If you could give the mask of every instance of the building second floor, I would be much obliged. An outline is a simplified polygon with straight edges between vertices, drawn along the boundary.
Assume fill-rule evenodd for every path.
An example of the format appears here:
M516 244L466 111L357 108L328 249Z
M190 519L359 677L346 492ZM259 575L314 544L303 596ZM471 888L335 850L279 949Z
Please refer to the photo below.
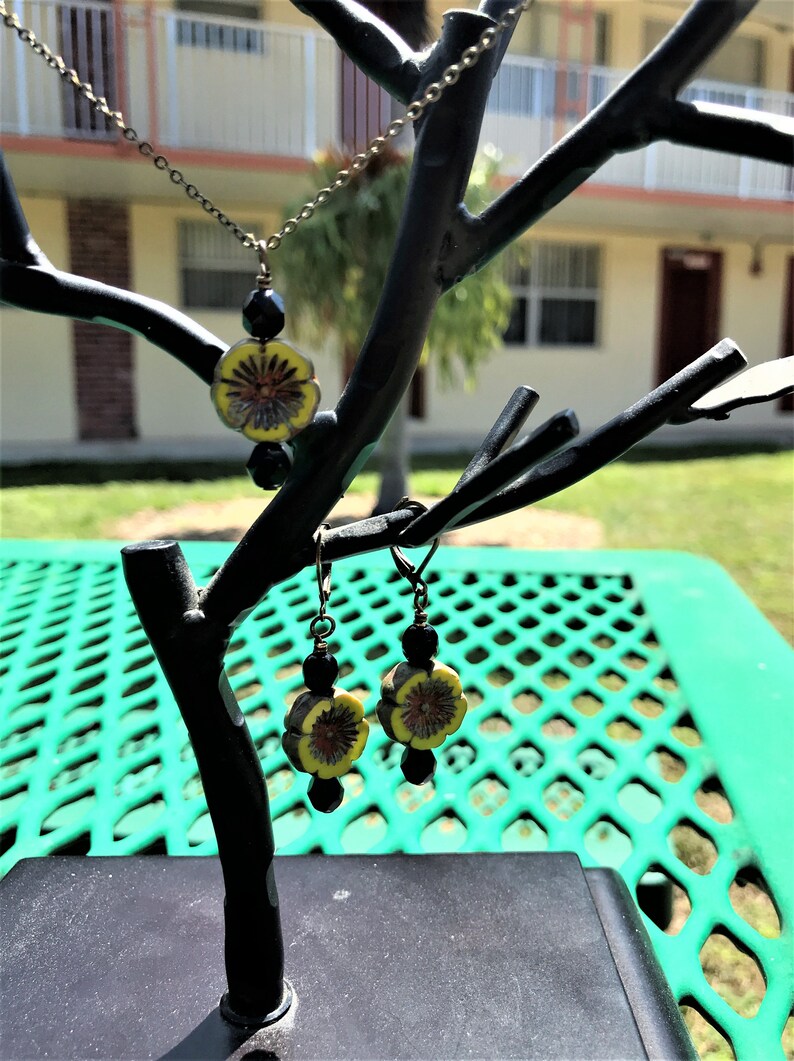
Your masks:
M330 37L286 0L243 3L201 0L16 0L19 19L58 52L146 138L173 157L178 165L199 167L199 174L217 173L232 200L283 201L316 152L329 145L359 147L389 121L391 101L352 68ZM540 0L520 21L490 94L480 142L498 147L506 180L520 174L606 95L663 36L685 9L684 3L655 0ZM0 126L7 151L17 157L18 183L30 193L85 192L124 196L128 188L146 196L178 193L158 186L164 176L143 169L134 149L12 32L3 28L0 45L4 85L0 107ZM590 217L612 199L621 205L610 208L640 228L679 205L735 213L737 205L762 212L786 207L794 197L794 185L789 167L663 143L614 158L588 182L584 200L595 194L602 203L578 206ZM762 0L758 9L712 58L682 97L794 117L792 13L781 0ZM432 0L432 22L440 26L442 5ZM631 203L653 206L633 217Z

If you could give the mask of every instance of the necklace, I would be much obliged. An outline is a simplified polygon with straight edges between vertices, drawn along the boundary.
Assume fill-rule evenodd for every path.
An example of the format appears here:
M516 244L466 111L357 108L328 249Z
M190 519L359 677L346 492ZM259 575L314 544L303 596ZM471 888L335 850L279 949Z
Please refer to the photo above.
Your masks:
M96 96L90 83L85 81L42 41L0 0L0 16L6 25L99 113L120 130L123 137L187 194L244 246L255 251L260 262L256 288L245 298L242 309L243 325L250 336L231 346L217 364L210 396L223 423L255 442L280 443L290 440L312 422L319 404L320 391L310 359L282 339L275 341L285 324L284 302L273 288L269 252L274 250L339 189L346 187L407 126L413 124L487 51L494 47L503 33L512 27L535 0L519 0L482 33L475 44L464 49L458 61L446 67L439 79L431 84L360 153L292 217L284 220L280 229L261 241L245 230L210 200L126 121L120 110L112 110L105 97Z

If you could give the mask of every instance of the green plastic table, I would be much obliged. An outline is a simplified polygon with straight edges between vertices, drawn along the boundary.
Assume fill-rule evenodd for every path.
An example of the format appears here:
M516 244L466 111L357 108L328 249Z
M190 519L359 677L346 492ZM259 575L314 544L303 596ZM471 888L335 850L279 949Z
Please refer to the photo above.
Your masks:
M347 798L335 815L317 815L305 797L306 779L290 770L279 745L283 713L298 691L315 593L312 571L276 588L235 635L226 668L262 755L280 853L574 850L586 865L614 865L634 890L642 879L673 882L677 913L668 932L646 923L678 1002L694 1008L731 1043L739 1059L783 1057L781 1037L792 1007L794 968L791 927L794 916L794 781L792 777L794 653L720 568L705 559L669 552L530 552L501 549L443 549L433 563L430 617L442 639L440 658L460 672L471 709L460 731L443 747L434 783L419 789L403 781L398 753L375 723L368 748L345 784ZM139 626L124 584L117 542L58 543L3 542L0 599L0 833L0 874L24 857L61 853L116 855L146 852L211 855L217 851L196 767L181 719ZM360 695L373 714L382 674L399 659L399 637L411 613L407 584L401 583L387 554L336 564L332 602L342 686ZM700 960L714 944L756 964L767 985L755 1017L743 1017L708 983ZM770 897L780 925L754 927L740 913L741 882L750 880ZM225 543L192 543L183 548L198 579L205 581L229 553Z

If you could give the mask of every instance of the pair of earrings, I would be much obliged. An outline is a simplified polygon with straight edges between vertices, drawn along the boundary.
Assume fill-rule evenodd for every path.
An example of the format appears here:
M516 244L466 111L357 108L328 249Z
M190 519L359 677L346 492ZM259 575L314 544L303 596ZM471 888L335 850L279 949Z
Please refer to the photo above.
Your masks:
M437 632L427 621L428 587L422 576L438 545L436 541L418 569L395 546L391 551L399 573L409 581L413 589L414 619L401 636L404 660L391 669L383 680L376 714L388 738L405 746L401 762L402 774L414 785L430 781L436 768L434 752L461 725L468 705L457 672L435 659L439 643ZM339 670L337 661L329 651L327 641L337 625L326 609L330 596L331 566L322 561L322 527L317 536L316 567L320 606L308 629L315 645L303 664L303 677L308 690L300 695L287 713L282 745L291 763L298 770L313 775L307 793L314 808L327 813L336 809L344 799L340 778L362 754L370 731L361 700L335 685Z

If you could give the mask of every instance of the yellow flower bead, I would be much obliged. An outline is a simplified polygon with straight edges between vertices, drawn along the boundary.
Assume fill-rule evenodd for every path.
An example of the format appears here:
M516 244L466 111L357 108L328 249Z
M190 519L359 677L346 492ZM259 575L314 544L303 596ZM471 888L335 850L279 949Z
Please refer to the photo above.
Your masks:
M363 753L370 727L364 717L364 707L359 699L340 689L335 689L332 696L306 692L298 697L285 718L286 731L282 738L282 746L295 769L314 775L324 780L342 776Z
M282 442L291 439L313 421L320 399L320 391L311 361L289 344L281 340L262 343L255 339L245 339L232 346L221 358L216 367L211 392L212 400L221 419L225 424L255 442Z
M390 738L418 750L427 750L439 747L447 737L458 730L466 713L467 705L458 674L451 668L435 661L429 670L406 663L400 663L385 677L381 689L381 699L377 707L378 718Z

